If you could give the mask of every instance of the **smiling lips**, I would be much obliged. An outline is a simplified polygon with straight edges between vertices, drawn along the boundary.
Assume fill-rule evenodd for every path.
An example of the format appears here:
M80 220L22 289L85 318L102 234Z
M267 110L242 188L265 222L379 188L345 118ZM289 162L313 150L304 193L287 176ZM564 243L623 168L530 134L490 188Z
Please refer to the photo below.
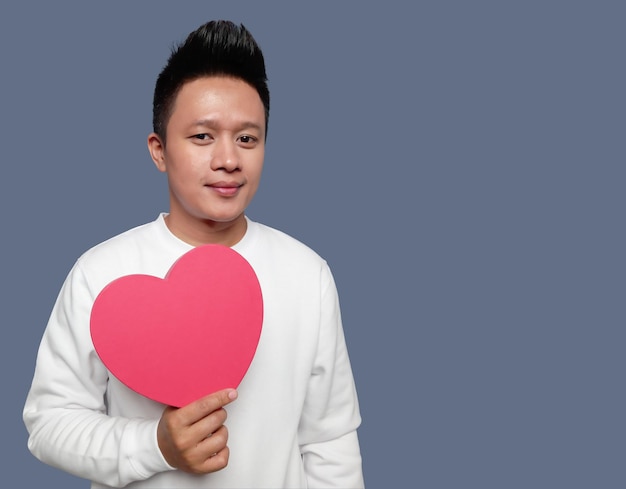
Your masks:
M212 184L206 185L217 193L224 196L230 196L235 195L243 184L236 182L217 182Z

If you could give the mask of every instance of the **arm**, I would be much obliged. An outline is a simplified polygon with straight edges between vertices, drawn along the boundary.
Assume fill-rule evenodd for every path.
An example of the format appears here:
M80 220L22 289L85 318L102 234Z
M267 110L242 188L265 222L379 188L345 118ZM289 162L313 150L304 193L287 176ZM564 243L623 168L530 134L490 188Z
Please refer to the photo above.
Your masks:
M29 432L28 446L32 453L43 462L78 476L116 487L122 487L133 481L145 479L156 473L172 469L162 456L157 443L157 419L131 419L108 416L105 401L108 373L94 351L89 330L89 318L94 296L79 266L75 266L63 286L53 310L39 349L34 377L24 410L24 421Z
M361 421L356 391L342 328L338 298L334 281L329 269L325 266L323 273L321 302L322 308L320 330L316 357L309 383L299 430L301 450L309 488L363 488L360 448L356 431Z

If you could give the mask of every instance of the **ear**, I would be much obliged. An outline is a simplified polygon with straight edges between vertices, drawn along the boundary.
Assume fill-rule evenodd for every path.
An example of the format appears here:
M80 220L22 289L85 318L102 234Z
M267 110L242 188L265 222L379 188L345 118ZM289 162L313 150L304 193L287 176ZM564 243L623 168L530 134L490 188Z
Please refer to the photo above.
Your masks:
M155 132L149 134L147 141L149 151L152 159L156 166L158 170L162 172L166 172L165 155L165 146L162 140Z

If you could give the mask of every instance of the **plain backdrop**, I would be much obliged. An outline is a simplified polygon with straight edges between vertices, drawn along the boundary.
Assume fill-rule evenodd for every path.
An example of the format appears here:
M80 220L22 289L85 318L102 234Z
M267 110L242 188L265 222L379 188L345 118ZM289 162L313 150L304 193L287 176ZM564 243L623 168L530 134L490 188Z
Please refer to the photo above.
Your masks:
M128 228L150 221L167 208L166 181L150 161L145 140L151 129L151 100L154 81L173 45L206 20L223 17L247 25L265 52L272 99L265 172L249 216L303 240L329 261L338 284L346 334L364 418L360 431L366 484L369 488L625 488L625 240L625 7L619 1L432 1L424 2L207 2L4 2L0 8L0 135L2 232L1 272L2 487L83 489L89 484L38 462L28 451L21 412L32 375L37 347L60 286L76 258L89 247Z

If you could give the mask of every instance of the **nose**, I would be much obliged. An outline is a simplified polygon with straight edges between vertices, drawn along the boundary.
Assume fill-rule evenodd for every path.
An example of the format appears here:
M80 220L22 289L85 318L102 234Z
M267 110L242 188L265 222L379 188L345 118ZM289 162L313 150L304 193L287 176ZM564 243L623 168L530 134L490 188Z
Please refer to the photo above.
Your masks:
M221 169L230 172L237 170L240 166L240 161L239 156L235 142L228 140L224 138L219 140L214 143L211 164L211 168L214 170L219 170Z

